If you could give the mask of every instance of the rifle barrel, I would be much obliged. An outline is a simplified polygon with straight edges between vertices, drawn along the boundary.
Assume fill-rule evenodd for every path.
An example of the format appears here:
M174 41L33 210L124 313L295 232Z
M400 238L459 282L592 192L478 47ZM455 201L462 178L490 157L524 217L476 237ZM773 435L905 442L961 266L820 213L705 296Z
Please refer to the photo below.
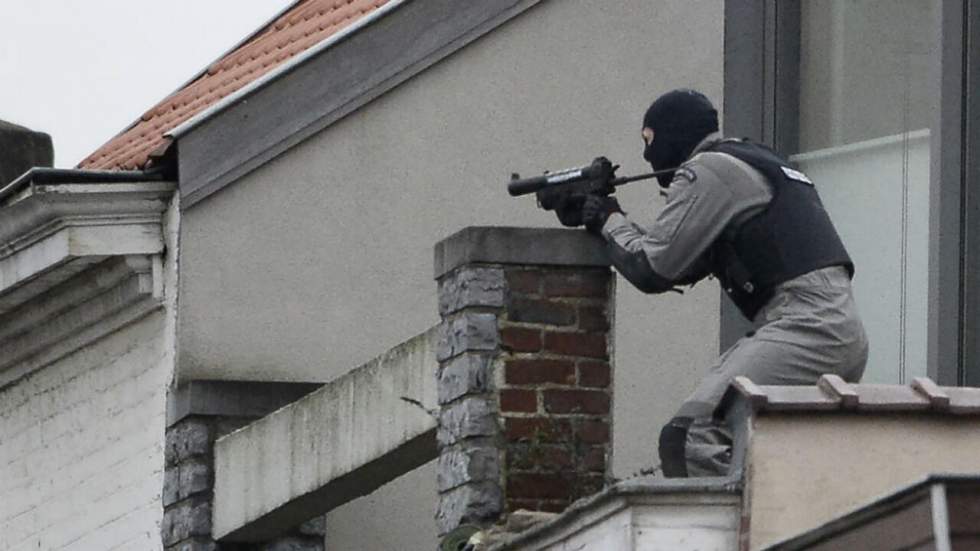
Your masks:
M665 169L643 174L632 176L616 178L609 183L613 186L619 186L636 181L648 179L656 177L660 175L668 174L677 171L675 167L670 169Z

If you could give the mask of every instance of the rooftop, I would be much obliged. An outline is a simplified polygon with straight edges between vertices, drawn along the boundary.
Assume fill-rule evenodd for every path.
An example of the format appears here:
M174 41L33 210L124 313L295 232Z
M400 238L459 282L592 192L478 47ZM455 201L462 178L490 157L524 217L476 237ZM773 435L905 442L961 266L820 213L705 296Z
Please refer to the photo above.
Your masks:
M975 415L980 413L980 388L939 386L929 378L923 377L914 378L910 385L862 384L849 384L836 375L823 375L815 386L803 386L757 385L745 377L736 377L726 396L726 402L732 400L736 394L743 396L757 412L774 411L845 411L868 412L912 412L929 410L933 412L957 415Z
M166 134L186 121L296 56L337 33L387 3L390 0L299 0L284 12L215 62L188 83L147 111L134 123L79 163L78 168L101 170L133 170L147 168L152 165L152 158L163 153L170 141Z

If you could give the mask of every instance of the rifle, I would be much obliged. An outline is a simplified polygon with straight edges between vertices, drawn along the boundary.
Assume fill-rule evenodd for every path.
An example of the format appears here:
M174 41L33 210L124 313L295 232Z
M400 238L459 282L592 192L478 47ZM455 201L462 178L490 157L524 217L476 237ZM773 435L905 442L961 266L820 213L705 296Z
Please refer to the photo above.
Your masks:
M546 210L558 210L559 216L563 224L572 226L581 224L573 219L562 218L563 205L581 203L589 194L607 196L615 192L615 188L631 182L648 179L675 171L675 168L627 177L616 177L615 172L621 165L615 165L605 157L597 157L589 165L553 172L546 172L542 175L523 179L517 173L513 173L507 187L511 196L521 196L535 192L539 208Z

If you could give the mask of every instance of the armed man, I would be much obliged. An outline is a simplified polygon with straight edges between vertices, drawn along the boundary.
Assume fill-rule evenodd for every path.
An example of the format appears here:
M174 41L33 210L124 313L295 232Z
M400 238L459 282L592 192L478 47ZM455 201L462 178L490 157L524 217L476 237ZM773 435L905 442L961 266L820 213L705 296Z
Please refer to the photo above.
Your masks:
M713 275L754 329L725 352L660 433L659 453L665 477L726 475L731 458L731 435L721 420L720 400L735 376L747 376L757 384L812 385L823 374L835 373L847 381L858 382L864 370L868 351L867 339L852 296L851 281L855 267L820 201L812 181L766 147L745 140L723 138L718 132L717 112L707 98L697 91L682 89L663 94L648 108L643 120L644 159L650 163L667 198L666 206L649 228L632 222L608 192L566 197L554 208L564 225L582 225L605 240L612 263L622 276L644 293L662 293Z

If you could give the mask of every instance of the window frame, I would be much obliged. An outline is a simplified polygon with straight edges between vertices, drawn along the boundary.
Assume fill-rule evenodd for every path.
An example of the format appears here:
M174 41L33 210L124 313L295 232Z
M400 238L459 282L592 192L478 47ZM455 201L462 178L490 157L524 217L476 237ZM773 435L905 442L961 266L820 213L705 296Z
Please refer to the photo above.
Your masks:
M941 139L933 141L930 159L930 181L927 370L929 377L944 385L980 385L980 259L980 120L980 0L941 0L941 97L935 126ZM798 112L801 2L807 0L725 0L723 127L726 135L748 137L774 147L778 151L797 151L798 142L798 117L781 115ZM751 328L722 291L719 343L724 350Z

